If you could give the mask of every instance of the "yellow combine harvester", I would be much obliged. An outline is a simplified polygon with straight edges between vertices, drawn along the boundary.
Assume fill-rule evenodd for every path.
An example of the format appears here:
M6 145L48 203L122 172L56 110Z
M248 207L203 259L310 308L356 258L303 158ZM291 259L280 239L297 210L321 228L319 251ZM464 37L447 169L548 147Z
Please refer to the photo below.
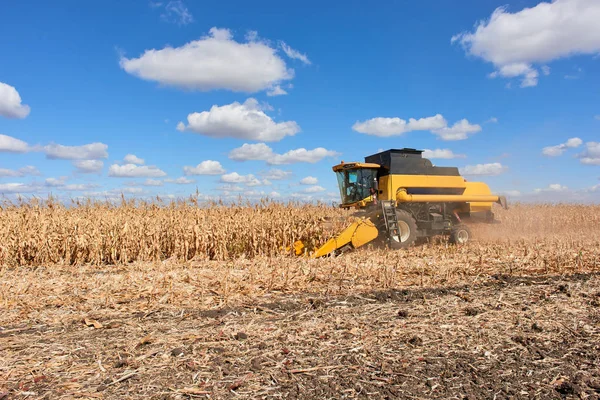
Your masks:
M310 256L315 258L338 253L363 246L376 240L387 244L392 249L406 248L418 239L438 235L449 235L452 243L466 243L472 235L464 220L477 218L487 222L495 222L491 207L495 202L506 208L506 199L502 196L493 195L486 183L468 182L459 173L458 168L434 166L431 161L422 157L422 151L408 148L388 150L366 157L364 162L342 163L332 167L337 176L342 202L341 207L360 209L362 216L338 235L331 239ZM294 248L297 255L304 253L304 244L296 241Z

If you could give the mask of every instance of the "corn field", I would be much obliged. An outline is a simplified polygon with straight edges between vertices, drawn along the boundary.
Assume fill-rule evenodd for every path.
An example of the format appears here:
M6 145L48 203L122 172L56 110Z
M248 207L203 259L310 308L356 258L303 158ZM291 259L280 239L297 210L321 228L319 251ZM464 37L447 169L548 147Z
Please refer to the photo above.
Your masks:
M40 265L51 264L84 265L124 264L136 261L186 260L224 260L276 256L291 253L285 250L297 240L302 240L309 250L314 249L346 226L352 213L322 204L280 203L266 200L256 204L240 202L233 204L214 203L201 205L192 198L163 204L160 198L153 202L122 201L119 205L106 202L74 202L68 206L50 199L45 201L35 200L18 203L3 203L0 210L0 265ZM558 242L597 243L600 237L600 205L529 205L517 204L509 210L495 209L500 224L474 226L474 231L479 242L508 242L519 240L553 240Z

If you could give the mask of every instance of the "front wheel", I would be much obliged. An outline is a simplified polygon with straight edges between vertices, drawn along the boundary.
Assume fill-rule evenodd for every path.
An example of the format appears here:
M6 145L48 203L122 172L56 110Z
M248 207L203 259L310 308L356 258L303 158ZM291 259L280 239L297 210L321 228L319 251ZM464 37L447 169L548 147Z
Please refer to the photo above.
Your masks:
M395 250L408 248L414 243L417 237L417 226L415 221L411 214L404 210L396 210L396 214L397 218L399 231L397 235L392 234L389 239L390 247Z
M463 224L460 224L453 227L450 234L450 242L454 244L464 244L471 240L472 236L471 232L467 225Z

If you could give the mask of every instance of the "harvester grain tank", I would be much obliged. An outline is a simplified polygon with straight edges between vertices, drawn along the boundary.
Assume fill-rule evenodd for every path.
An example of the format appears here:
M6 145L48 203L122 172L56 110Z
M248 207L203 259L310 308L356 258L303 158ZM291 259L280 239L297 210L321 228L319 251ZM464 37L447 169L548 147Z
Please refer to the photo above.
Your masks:
M507 205L505 197L492 194L488 186L481 182L469 182L460 175L458 168L434 166L430 160L422 157L423 151L409 148L386 150L366 157L364 162L341 163L332 167L337 177L341 198L341 208L358 208L362 215L342 232L310 255L315 258L347 251L377 241L385 243L392 249L408 248L418 239L440 235L448 235L452 243L466 243L472 235L464 221L473 218L489 223L494 222L493 204L497 203L506 209ZM294 245L297 254L304 253L304 245L297 241Z

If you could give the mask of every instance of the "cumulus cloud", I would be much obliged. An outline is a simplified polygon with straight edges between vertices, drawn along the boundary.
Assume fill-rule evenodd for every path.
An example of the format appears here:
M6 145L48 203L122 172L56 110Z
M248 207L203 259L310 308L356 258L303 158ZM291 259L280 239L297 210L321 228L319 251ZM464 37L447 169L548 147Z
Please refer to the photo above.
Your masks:
M77 160L72 162L78 172L83 173L95 173L101 171L104 165L104 162L100 160Z
M555 0L551 2L542 2L535 6L511 13L504 7L497 8L488 20L480 21L473 32L464 32L452 37L451 42L461 44L467 54L480 58L493 64L497 69L489 76L520 77L522 87L537 86L539 75L538 69L534 65L576 55L597 54L600 50L600 26L597 22L600 18L600 3L596 0ZM551 69L543 64L540 68L544 75L548 75Z
M543 188L537 188L533 191L536 193L549 192L563 192L568 190L568 187L564 186L560 184L556 183L557 184L551 184L547 186L549 187Z
M291 150L283 154L277 154L268 146L263 143L245 144L239 148L234 149L230 152L229 157L237 161L258 160L266 161L270 165L281 165L305 162L306 163L315 163L327 157L332 157L339 156L340 153L320 147L310 150L302 148Z
M448 149L437 149L433 150L429 149L425 149L422 155L424 158L433 159L447 159L462 158L466 158L466 155L462 154L455 154L452 150Z
M261 106L256 99L250 98L242 104L235 102L231 104L222 106L213 105L209 111L195 112L188 115L187 120L187 126L181 121L176 128L181 131L187 130L211 137L221 138L230 137L241 139L271 142L280 140L287 136L292 136L301 131L299 125L294 121L276 122L264 112Z
M231 173L222 175L220 180L224 183L239 184L244 184L247 186L252 186L267 185L271 183L267 180L260 181L252 174L245 175L241 175L236 172Z
M0 168L0 177L21 177L31 175L40 175L40 172L36 167L32 166L26 166L16 170Z
M471 124L467 119L463 119L457 122L453 125L449 127L445 118L440 114L436 114L435 116L417 119L411 118L407 121L398 117L393 118L381 117L373 118L362 122L358 121L353 125L352 129L360 133L381 137L385 137L398 136L404 133L414 131L429 131L437 135L443 140L465 140L470 135L481 131L481 126L476 124Z
M241 147L233 149L228 156L231 160L239 161L258 160L265 160L273 155L273 150L269 146L264 143L249 144L245 143Z
M0 183L0 194L4 194L8 193L12 194L19 193L32 193L40 191L40 186L31 184L19 183Z
M159 180L151 179L146 179L142 185L147 186L155 186L153 187L163 186L163 182Z
M484 164L468 165L464 167L459 169L462 175L481 175L494 176L499 175L506 171L507 167L504 166L500 163L487 163L489 164Z
M165 179L165 182L179 184L191 184L197 182L194 180L189 178L183 177L178 177L180 178L172 179Z
M0 152L24 153L30 150L29 145L23 141L7 135L0 134Z
M79 146L66 146L58 144L45 145L43 149L48 159L80 160L95 160L109 157L107 152L108 146L102 143L93 143Z
M271 180L283 180L287 179L291 177L292 173L291 171L285 171L280 169L274 168L271 169L260 174L266 179Z
M587 142L585 145L585 150L581 153L577 155L577 156L582 164L591 165L600 165L600 142Z
M357 121L353 126L352 129L360 133L383 137L397 136L407 132L418 130L431 130L440 129L447 126L447 122L441 114L436 114L435 116L417 119L411 118L407 121L398 117L393 118L381 117L374 118L361 122Z
M0 115L9 118L22 119L28 116L30 112L30 107L27 105L23 105L21 98L18 92L14 87L0 81Z
M303 63L309 65L311 64L311 62L308 58L306 54L303 54L287 45L284 41L280 41L280 45L285 54L290 58L299 60Z
M121 58L120 65L126 72L139 78L189 90L207 91L217 89L226 89L237 92L254 93L272 88L284 81L291 80L294 75L293 69L288 69L285 62L268 43L258 40L256 35L247 35L245 44L235 41L230 30L213 27L209 30L209 35L188 43L180 47L166 47L162 49L147 50L138 58Z
M307 188L302 192L307 193L317 193L322 192L327 190L325 188L321 186L315 185L316 186L311 186Z
M122 165L114 164L110 166L108 176L111 177L125 177L129 178L144 177L162 177L167 175L164 171L154 166L141 166L134 164L126 164Z
M184 166L183 169L185 175L220 175L226 172L225 171L220 162L211 160L206 160L195 166Z
M124 161L129 164L133 164L142 165L145 163L145 160L140 158L133 154L128 154L124 157Z
M45 187L54 189L62 191L84 191L99 187L99 185L91 183L79 184L67 184L68 177L63 176L58 178L47 178L44 182Z
M222 185L218 185L216 189L221 191L228 192L240 192L244 190L245 189L241 186L233 184L226 184Z
M305 185L315 185L318 183L318 179L316 177L308 176L300 180L300 184Z
M266 95L271 97L275 96L286 95L289 93L283 89L280 85L276 85L267 91Z
M557 145L544 147L542 150L542 154L552 157L559 156L563 154L568 148L576 148L580 146L583 142L580 138L576 137L568 139L565 143Z

